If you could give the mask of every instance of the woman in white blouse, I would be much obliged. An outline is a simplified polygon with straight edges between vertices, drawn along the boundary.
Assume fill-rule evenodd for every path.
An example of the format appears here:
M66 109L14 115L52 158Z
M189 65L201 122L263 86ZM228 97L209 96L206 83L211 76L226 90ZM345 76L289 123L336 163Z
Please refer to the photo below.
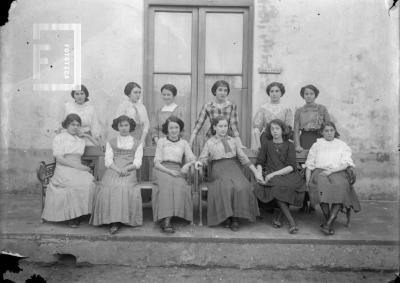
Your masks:
M75 102L69 102L65 103L64 108L64 114L63 119L69 114L73 113L78 114L82 121L81 132L93 137L97 141L101 143L101 126L98 119L94 106L90 104L88 99L89 93L87 89L84 85L81 85L81 90L72 90L71 95ZM94 145L90 139L84 138L86 145L92 146Z
M162 127L162 131L167 136L158 139L154 161L155 188L153 188L152 199L153 214L154 222L159 222L161 230L166 233L174 233L175 229L171 222L171 217L179 217L191 222L193 221L193 206L190 186L185 179L185 175L188 173L189 167L195 163L196 159L187 141L180 138L180 134L183 130L184 124L182 120L174 116L170 116L165 122Z
M117 232L122 224L133 226L137 226L142 225L142 201L140 188L135 186L137 183L136 170L140 168L142 163L143 149L143 144L129 134L135 130L136 125L134 120L125 115L123 115L113 120L112 129L119 131L119 135L107 142L105 156L105 165L107 169L102 179L100 189L95 201L94 211L90 222L94 225L110 224L110 233L113 234Z
M309 189L310 195L310 200L312 205L319 204L325 218L326 222L320 225L320 230L327 235L334 235L333 225L339 211L343 208L347 209L351 208L356 212L360 210L360 206L357 197L346 176L346 171L347 167L355 167L354 163L351 157L352 152L349 146L345 143L338 139L339 135L333 122L324 122L321 127L322 138L317 139L317 142L313 144L309 151L306 163L306 183Z
M147 134L149 130L150 124L146 108L140 100L141 96L141 86L134 82L129 82L125 87L124 92L126 96L128 96L129 100L124 102L120 104L116 112L115 118L123 115L125 115L133 119L136 123L136 129L133 135L142 143L144 143Z
M80 216L90 214L92 210L92 200L95 187L94 178L90 173L90 168L82 164L81 160L85 147L85 142L83 138L88 138L94 145L96 142L92 137L86 134L82 134L80 128L82 122L80 117L76 114L69 114L62 123L62 127L66 129L55 137L53 143L53 154L56 159L56 168L53 176L46 191L46 195L45 204L42 216L43 219L56 222L68 220L70 227L74 228L80 225Z

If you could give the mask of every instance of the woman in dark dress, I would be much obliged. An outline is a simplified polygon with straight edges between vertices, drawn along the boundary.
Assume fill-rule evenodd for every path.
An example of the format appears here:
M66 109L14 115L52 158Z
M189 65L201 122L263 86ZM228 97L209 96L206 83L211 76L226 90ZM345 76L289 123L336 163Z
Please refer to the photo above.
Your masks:
M209 165L213 168L209 168L208 198L207 221L208 226L214 226L222 223L225 227L237 232L239 228L239 219L246 219L254 223L259 213L257 200L254 194L252 186L241 170L240 165L248 167L255 176L258 181L262 181L261 171L259 175L257 170L243 151L238 140L232 137L228 136L228 121L224 116L219 116L212 120L212 129L214 136L207 141L199 157L199 162L196 162L196 167Z
M264 178L264 182L259 182L256 186L255 193L257 197L261 202L266 203L275 202L276 204L286 217L290 224L289 233L294 234L299 231L289 209L289 205L301 206L304 198L304 193L306 189L305 185L301 177L296 170L296 157L294 144L288 140L289 131L284 122L278 119L274 119L268 125L266 130L261 137L261 149L258 156L256 164L258 172L263 174ZM279 217L274 217L273 226L280 229L281 223Z

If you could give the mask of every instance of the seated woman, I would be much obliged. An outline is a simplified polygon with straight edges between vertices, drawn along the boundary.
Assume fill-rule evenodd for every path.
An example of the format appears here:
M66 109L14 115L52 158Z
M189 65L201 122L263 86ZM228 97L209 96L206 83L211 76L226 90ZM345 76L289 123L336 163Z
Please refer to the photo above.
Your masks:
M145 139L149 130L149 126L150 124L146 108L140 100L141 96L141 86L135 82L129 82L125 87L124 91L125 95L130 99L121 103L117 109L115 117L118 117L122 115L125 115L133 119L136 123L136 129L133 134L135 138L139 140L140 143L145 142Z
M187 141L182 139L180 135L184 128L184 124L182 120L174 116L170 116L165 122L162 127L162 131L166 136L158 140L154 161L155 186L152 193L152 198L153 216L154 222L159 222L163 232L170 233L174 233L175 229L171 222L171 217L179 217L191 222L193 221L193 205L192 201L191 188L186 181L185 176L188 172L191 165L193 165L196 159Z
M256 198L253 192L252 186L243 173L238 163L238 159L243 166L248 166L254 175L257 173L256 169L242 150L238 140L227 135L228 131L228 119L222 116L219 116L212 120L212 132L214 136L207 141L196 164L196 167L207 165L208 161L211 161L211 167L209 171L208 198L207 220L208 226L214 226L224 222L224 226L234 231L239 230L239 217L254 222L259 215L259 211Z
M94 225L110 224L110 233L113 234L117 232L122 224L133 226L137 226L142 225L142 206L141 191L139 187L134 187L137 183L136 170L140 168L142 163L143 149L143 144L129 134L135 130L136 124L134 120L125 115L123 115L113 120L112 128L120 133L117 137L112 139L106 144L105 161L106 170L101 182L99 191L96 197L93 214L90 222Z
M89 93L87 89L84 85L81 85L81 90L72 90L71 95L75 102L68 102L65 104L63 120L68 114L76 113L82 119L81 131L86 134L93 137L98 143L101 143L101 128L94 106L90 104L88 99ZM86 145L90 146L94 145L89 138L84 138Z
M46 193L45 204L42 216L44 220L57 222L62 221L69 220L69 225L74 228L80 225L79 216L90 214L92 210L92 200L95 187L94 178L90 173L90 168L81 163L81 157L83 154L85 146L85 142L83 138L88 138L92 143L96 145L96 141L87 134L80 134L81 118L76 114L69 114L62 123L62 127L67 130L55 136L53 143L53 154L56 159L56 166L54 174L49 183Z
M197 135L203 126L208 117L211 123L213 119L219 116L224 116L228 123L228 135L237 139L242 148L242 143L239 134L238 127L239 129L238 121L237 106L232 102L227 99L230 92L230 87L228 83L224 80L217 80L213 85L211 89L212 94L215 96L215 101L207 103L203 106L199 115L196 122L190 138L189 144L192 146ZM210 127L206 133L206 137L209 138L212 136L212 127Z
M330 117L327 110L325 106L314 103L319 94L319 90L315 86L311 85L307 85L301 88L300 93L301 97L305 100L306 104L302 107L296 110L294 120L294 134L296 150L298 153L305 149L306 150L310 149L313 143L316 142L317 138L321 137L320 132L321 124L325 122L330 121Z
M175 86L171 84L166 84L161 87L161 92L162 98L165 104L157 110L152 120L152 130L151 134L154 144L156 144L160 138L165 137L162 131L162 126L168 117L173 116L183 119L183 108L175 103L175 99L177 94L177 90Z
M261 106L254 117L253 122L254 139L255 143L253 149L259 150L261 146L260 141L261 135L265 130L269 122L275 119L279 119L283 121L290 129L293 122L293 111L289 108L285 108L281 103L281 98L285 93L285 88L283 84L278 82L272 82L266 87L266 92L270 99L270 102L262 105Z
M264 203L275 202L288 220L290 226L289 233L294 234L299 231L289 209L289 205L301 206L304 198L304 194L306 189L303 180L296 170L296 156L294 144L288 140L289 131L284 122L278 119L274 119L269 124L261 139L262 143L256 164L259 177L262 173L265 176L263 181L256 185L255 193L258 199ZM281 228L280 213L274 216L273 225L276 228Z
M321 209L325 218L326 222L320 226L320 230L326 235L334 235L333 225L338 213L343 207L348 209L352 208L357 213L360 209L360 205L357 197L346 176L346 171L347 167L355 167L354 163L351 157L352 152L349 146L344 142L338 139L339 135L333 122L327 122L322 124L321 131L323 138L319 138L309 151L306 163L306 183L309 188L310 200L313 205L320 204Z

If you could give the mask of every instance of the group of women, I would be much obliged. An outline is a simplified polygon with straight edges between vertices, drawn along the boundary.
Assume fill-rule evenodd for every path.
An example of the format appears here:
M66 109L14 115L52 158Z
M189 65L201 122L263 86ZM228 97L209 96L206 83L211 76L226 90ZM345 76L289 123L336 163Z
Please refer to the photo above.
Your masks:
M142 202L140 189L137 185L136 170L141 167L145 139L149 131L156 148L154 163L154 187L152 193L153 218L164 233L175 233L173 217L193 221L193 206L190 186L187 181L188 174L194 170L206 171L208 192L207 203L207 226L221 225L234 231L238 230L242 220L254 222L259 214L259 202L274 208L273 227L278 228L282 227L281 215L285 216L289 224L289 234L297 233L299 229L290 211L289 206L301 206L307 192L312 206L319 204L325 218L319 229L326 235L334 235L334 222L340 210L345 208L358 211L360 207L355 193L346 176L346 169L354 166L351 156L351 149L342 141L338 139L339 134L325 107L314 102L320 91L313 85L304 86L299 93L306 103L294 113L294 124L292 110L282 107L280 100L285 93L284 85L275 81L265 88L271 102L260 107L253 120L253 126L258 156L256 163L252 164L244 152L238 129L237 106L229 100L230 86L225 80L215 81L211 89L215 100L203 106L190 137L190 142L182 139L184 124L182 120L184 109L175 103L177 88L171 84L162 85L161 92L164 104L149 121L145 106L140 102L141 87L135 82L128 83L123 91L130 99L118 107L112 127L119 134L105 143L105 165L107 169L100 183L96 186L87 166L80 164L85 145L98 145L102 140L100 127L93 106L87 103L89 94L86 87L70 92L75 102L66 104L62 131L53 140L53 153L57 163L54 175L48 185L42 218L48 221L67 221L71 227L78 227L81 216L91 214L90 223L95 226L108 224L112 235L124 225L137 226L142 225ZM195 139L208 117L211 123L206 140L198 159L193 153L191 148ZM296 151L309 150L305 178L298 172L296 164ZM254 176L254 182L249 182L240 166L247 166Z

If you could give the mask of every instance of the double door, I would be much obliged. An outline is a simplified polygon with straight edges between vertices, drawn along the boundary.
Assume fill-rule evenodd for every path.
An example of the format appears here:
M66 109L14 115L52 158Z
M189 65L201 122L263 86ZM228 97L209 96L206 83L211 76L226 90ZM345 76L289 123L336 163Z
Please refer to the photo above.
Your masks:
M147 90L145 102L151 116L163 104L160 90L161 86L167 83L174 84L179 91L175 101L185 109L184 118L185 125L184 138L189 138L200 110L204 104L214 100L211 90L213 83L218 80L226 80L230 85L231 90L228 98L238 106L239 126L240 135L244 144L249 145L250 141L251 99L249 89L249 68L249 43L251 39L251 33L248 8L244 7L208 7L150 6L148 10L145 60L146 68L145 74ZM209 127L209 122L207 121L198 136L197 144L202 144L205 133Z

